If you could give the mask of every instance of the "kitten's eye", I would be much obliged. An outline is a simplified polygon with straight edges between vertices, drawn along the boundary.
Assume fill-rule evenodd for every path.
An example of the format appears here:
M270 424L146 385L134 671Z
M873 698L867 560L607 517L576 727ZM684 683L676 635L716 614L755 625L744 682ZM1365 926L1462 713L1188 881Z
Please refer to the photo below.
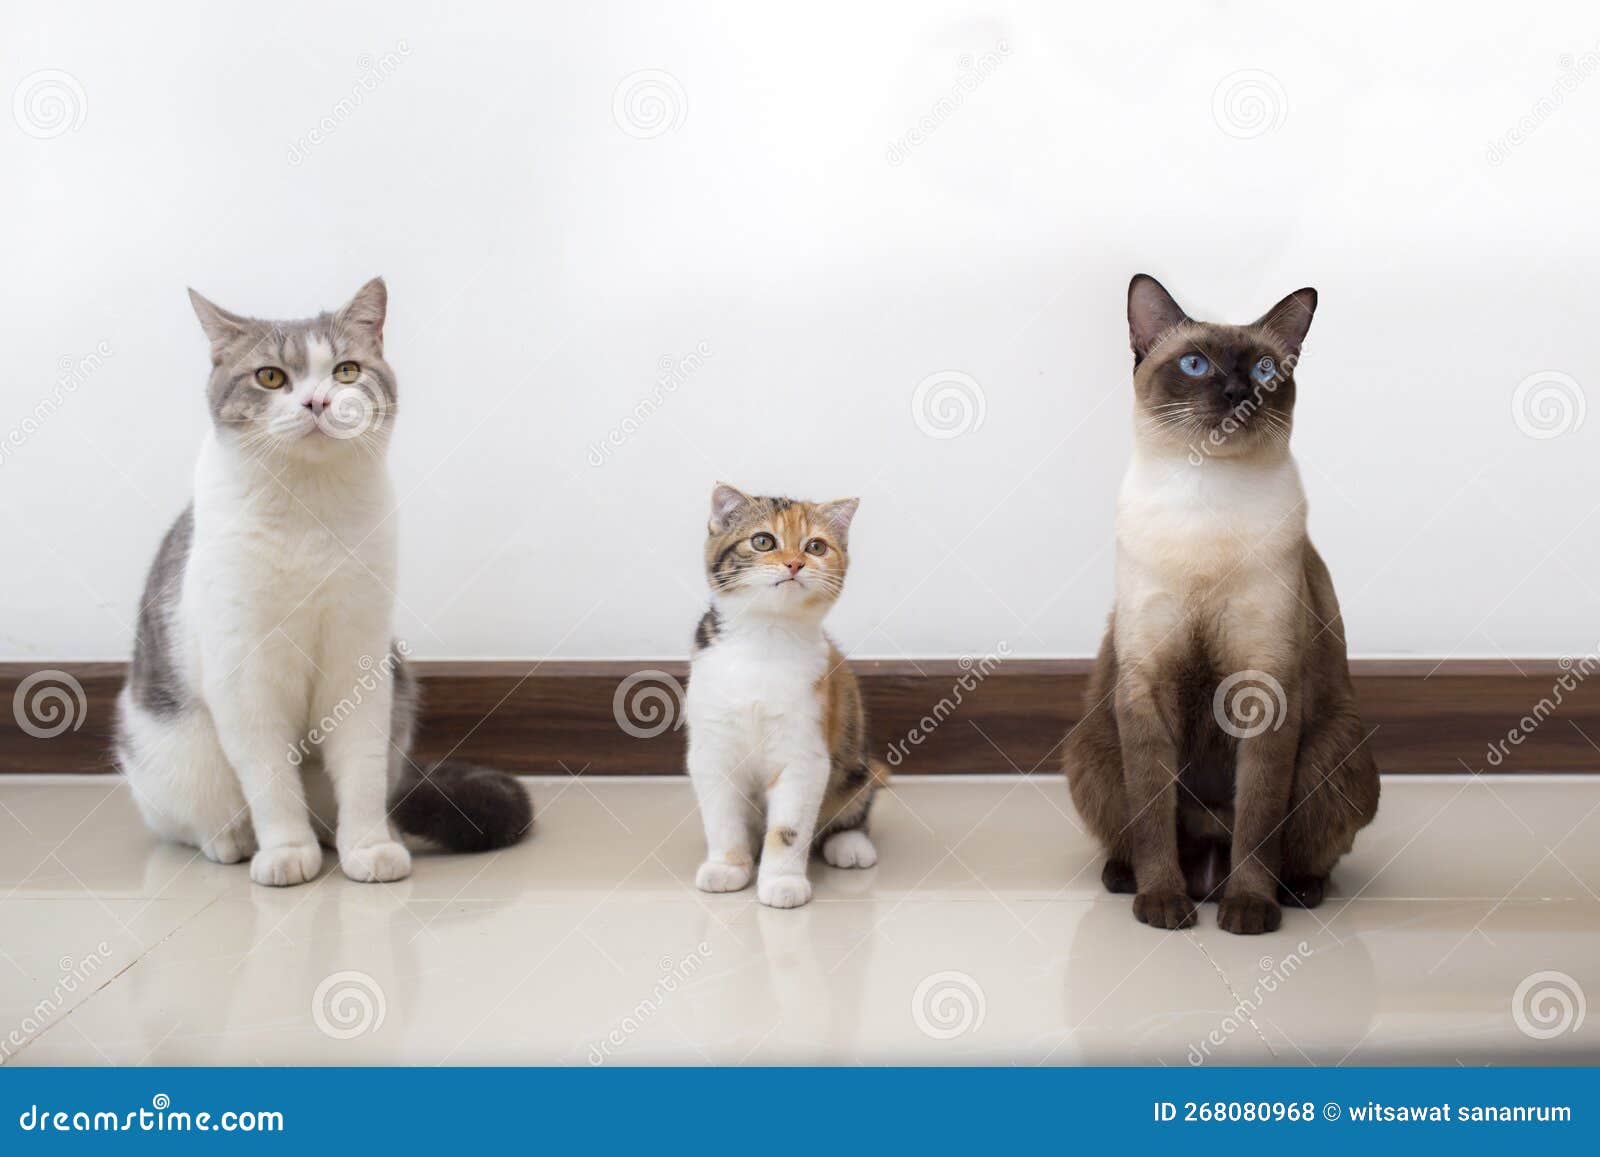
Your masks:
M1210 366L1208 359L1201 355L1195 354L1188 354L1180 358L1178 363L1181 371L1186 375L1192 377L1199 377L1209 372Z
M286 375L280 368L272 366L259 368L255 373L255 380L264 388L276 390L285 385L287 380Z
M333 374L336 381L342 384L351 384L357 381L361 373L361 369L358 363L351 361L346 361L338 364L335 368Z
M776 545L776 540L772 535L766 532L759 532L750 539L751 546L758 552L767 552L773 550Z
M1274 359L1268 355L1259 359L1252 369L1252 376L1258 383L1267 384L1276 376L1277 367Z
M815 556L822 556L827 552L828 546L826 542L819 538L813 538L806 545L806 552Z

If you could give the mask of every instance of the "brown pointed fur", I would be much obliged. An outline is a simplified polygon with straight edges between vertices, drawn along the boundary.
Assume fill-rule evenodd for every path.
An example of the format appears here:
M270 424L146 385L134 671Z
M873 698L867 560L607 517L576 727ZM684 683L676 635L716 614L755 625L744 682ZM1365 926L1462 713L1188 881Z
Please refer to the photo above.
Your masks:
M1233 669L1227 626L1198 607L1182 619L1189 637L1170 640L1157 670L1119 671L1116 616L1109 623L1088 689L1084 716L1065 739L1064 762L1074 803L1107 854L1102 881L1113 892L1137 892L1134 915L1153 926L1174 928L1194 923L1193 901L1220 898L1219 925L1241 934L1272 931L1281 919L1278 902L1305 907L1320 904L1329 873L1376 813L1380 782L1349 677L1343 622L1329 572L1309 539L1301 538L1297 622L1271 648L1288 699L1284 726L1260 739L1240 741L1218 724L1213 703L1219 684ZM1211 326L1190 320L1152 279L1139 277L1130 286L1130 325L1136 358L1135 386L1144 437L1209 437L1225 415L1237 420L1228 435L1204 447L1223 455L1285 452L1294 398L1293 372L1316 299L1313 290L1296 291L1251 327ZM1220 395L1241 395L1238 375L1264 354L1275 357L1280 371L1273 387L1242 404ZM1216 370L1203 384L1178 377L1177 358L1203 350ZM1253 741L1250 788L1243 787L1242 748ZM1236 846L1236 835L1249 829L1251 846Z

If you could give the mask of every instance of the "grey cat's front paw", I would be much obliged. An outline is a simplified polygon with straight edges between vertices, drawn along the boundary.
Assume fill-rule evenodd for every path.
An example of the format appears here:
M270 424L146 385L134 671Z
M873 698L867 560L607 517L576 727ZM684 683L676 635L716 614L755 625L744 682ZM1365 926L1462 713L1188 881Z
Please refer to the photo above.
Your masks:
M402 845L392 840L340 851L340 867L349 879L359 882L390 882L406 878L411 874L412 866L410 852Z
M248 822L224 830L200 845L201 853L208 859L219 864L234 864L252 856L257 849L253 833Z
M321 847L314 844L291 844L262 848L252 858L250 868L251 880L258 884L277 887L298 885L314 878L320 872L322 857Z
M804 876L778 876L758 880L758 900L764 905L776 908L792 908L801 906L809 902L812 896L812 886Z

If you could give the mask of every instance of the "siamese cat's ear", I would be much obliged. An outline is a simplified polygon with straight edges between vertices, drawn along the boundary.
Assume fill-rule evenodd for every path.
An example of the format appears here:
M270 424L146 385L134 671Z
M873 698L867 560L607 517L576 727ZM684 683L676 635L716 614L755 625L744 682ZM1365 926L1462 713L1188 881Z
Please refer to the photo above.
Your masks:
M1131 280L1128 291L1128 318L1131 344L1137 366L1171 329L1188 319L1182 308L1156 279L1144 274L1137 274Z
M1268 331L1283 342L1293 356L1297 357L1310 326L1318 300L1317 290L1307 287L1295 291L1284 298L1253 324L1257 327Z
M364 331L381 349L387 306L387 287L382 277L375 277L362 286L355 295L335 316L335 324L342 329L352 329Z
M750 496L730 485L719 482L714 488L711 499L711 508L708 530L712 533L720 533L728 529L737 513L752 502Z
M211 343L214 352L219 350L229 342L244 332L247 324L246 319L221 308L190 287L188 292L192 307L204 332Z

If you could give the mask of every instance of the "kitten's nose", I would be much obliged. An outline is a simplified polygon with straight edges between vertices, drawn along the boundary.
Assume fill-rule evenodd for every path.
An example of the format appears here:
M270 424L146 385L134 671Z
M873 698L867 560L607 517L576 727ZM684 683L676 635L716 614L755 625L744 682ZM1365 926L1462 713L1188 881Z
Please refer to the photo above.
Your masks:
M805 566L803 559L793 559L786 562L791 579Z

